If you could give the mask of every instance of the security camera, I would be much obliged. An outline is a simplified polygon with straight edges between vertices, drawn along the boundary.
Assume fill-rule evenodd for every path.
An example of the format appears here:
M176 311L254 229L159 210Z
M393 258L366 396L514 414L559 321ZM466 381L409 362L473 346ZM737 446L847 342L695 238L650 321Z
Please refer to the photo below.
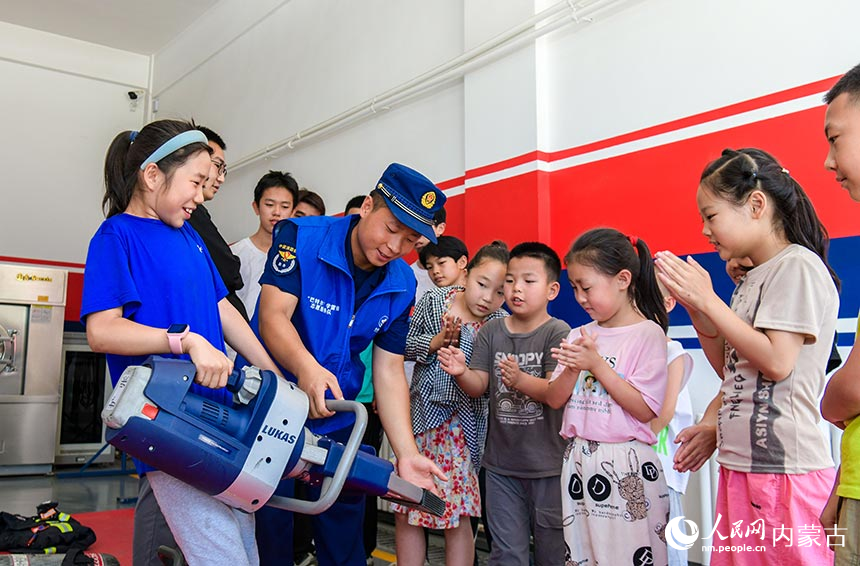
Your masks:
M145 97L146 91L142 89L131 90L126 92L129 102L129 108L131 112L137 111L140 102L145 101Z

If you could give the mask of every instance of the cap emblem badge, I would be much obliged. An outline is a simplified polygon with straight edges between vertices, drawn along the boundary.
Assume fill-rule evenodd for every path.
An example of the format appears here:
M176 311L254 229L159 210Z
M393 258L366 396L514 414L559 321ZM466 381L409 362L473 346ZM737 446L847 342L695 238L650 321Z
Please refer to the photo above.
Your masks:
M436 194L432 191L428 191L422 195L421 199L421 203L424 207L428 209L432 208L436 201Z

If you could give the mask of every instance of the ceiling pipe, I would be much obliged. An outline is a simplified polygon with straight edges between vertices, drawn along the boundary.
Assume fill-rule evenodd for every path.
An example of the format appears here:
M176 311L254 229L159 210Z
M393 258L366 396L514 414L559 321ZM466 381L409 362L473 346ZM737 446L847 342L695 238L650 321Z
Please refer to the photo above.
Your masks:
M417 97L426 92L461 77L465 74L527 44L544 35L572 23L577 24L590 23L596 15L630 2L632 0L597 0L590 3L566 0L557 3L543 11L455 58L389 90L383 92L347 110L232 162L229 168L234 171L262 159L276 157L275 153L285 149L294 149L296 145L350 126L392 106Z

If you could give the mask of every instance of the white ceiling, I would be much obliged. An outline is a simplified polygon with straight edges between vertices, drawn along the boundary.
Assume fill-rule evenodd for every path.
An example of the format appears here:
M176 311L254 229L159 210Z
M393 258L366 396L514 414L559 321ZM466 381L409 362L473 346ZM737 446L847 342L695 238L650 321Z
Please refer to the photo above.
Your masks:
M220 0L0 0L0 20L10 23L119 49L147 55L156 53L193 22Z

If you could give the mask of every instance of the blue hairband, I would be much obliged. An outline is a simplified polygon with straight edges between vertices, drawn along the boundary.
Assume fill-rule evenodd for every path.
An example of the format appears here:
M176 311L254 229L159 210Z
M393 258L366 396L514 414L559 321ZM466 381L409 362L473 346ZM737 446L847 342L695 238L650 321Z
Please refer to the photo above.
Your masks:
M153 152L140 166L141 171L150 163L156 163L168 155L181 148L199 142L205 144L209 143L204 133L198 130L190 130L179 134L170 139Z

